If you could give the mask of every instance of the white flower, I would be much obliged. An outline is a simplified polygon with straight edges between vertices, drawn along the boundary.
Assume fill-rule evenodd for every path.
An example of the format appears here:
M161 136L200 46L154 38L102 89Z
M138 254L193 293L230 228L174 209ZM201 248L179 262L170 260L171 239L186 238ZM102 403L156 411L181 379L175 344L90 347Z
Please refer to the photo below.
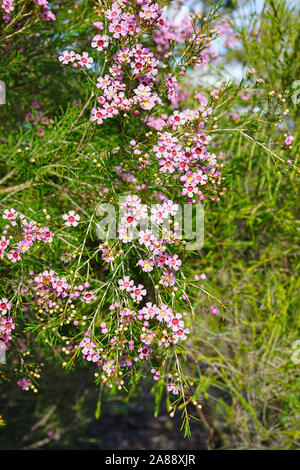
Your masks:
M67 214L65 214L62 216L65 221L66 219L65 225L68 226L74 226L74 227L78 225L78 221L80 220L80 217L77 213L76 215L74 210L70 210Z

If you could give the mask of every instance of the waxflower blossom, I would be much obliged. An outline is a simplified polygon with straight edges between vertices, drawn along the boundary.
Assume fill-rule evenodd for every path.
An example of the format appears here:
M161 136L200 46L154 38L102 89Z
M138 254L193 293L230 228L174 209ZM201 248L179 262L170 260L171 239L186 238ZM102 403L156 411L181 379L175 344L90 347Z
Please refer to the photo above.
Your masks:
M140 316L141 314L141 318L143 318L147 320L155 318L156 315L158 315L160 310L159 309L156 305L151 303L152 302L147 302L145 307L144 307L140 310L139 311Z
M11 251L7 254L7 258L13 263L17 263L16 262L21 260L21 258L19 254L19 251L15 250L9 250Z
M89 337L85 337L80 343L81 351L83 355L85 360L93 362L98 362L100 358L100 353L99 355L98 349L96 345Z
M96 50L100 52L108 46L109 42L109 37L106 35L97 35L92 38L91 46L92 48L96 48Z
M156 317L160 322L162 321L169 322L172 317L172 309L167 306L168 305L163 304L159 307L159 311Z
M16 209L5 209L2 217L4 218L2 219L8 219L10 221L11 225L16 226L17 224L16 220L18 213L14 210Z
M167 387L167 389L170 393L171 391L174 395L178 395L179 394L180 386L176 383L168 382Z
M89 70L92 66L93 61L94 62L93 58L89 56L90 55L86 52L83 52L82 55L78 54L78 52L75 56L76 59L78 64L83 67L85 67Z
M292 135L288 135L285 140L284 143L287 146L291 146L293 142L295 139Z
M138 350L140 360L141 359L146 359L146 360L150 359L151 355L151 354L153 351L153 349L152 348L144 347L140 347Z
M2 0L0 6L7 14L13 11L14 9L14 0Z
M93 25L96 29L103 30L104 28L104 26L102 22L98 21L97 21L93 23Z
M41 12L41 17L46 21L54 21L56 20L56 16L55 15L52 11L48 10L43 11L45 12Z
M74 51L70 51L65 50L60 57L59 55L59 61L63 63L61 64L67 64L71 62L72 64L75 60L75 53Z
M93 291L86 291L83 293L83 297L81 297L81 301L82 301L88 304L93 300L96 300L97 298Z
M138 265L141 266L143 271L145 272L149 272L153 271L154 267L153 268L154 264L153 261L150 259L146 259L144 260L140 260L138 261Z
M142 284L138 284L138 286L132 286L132 287L130 295L133 300L138 301L142 300L143 296L147 295L146 294L146 290Z
M0 302L0 314L4 315L8 312L7 311L11 309L12 304L6 298L2 298Z
M107 110L103 108L93 108L91 111L92 115L91 116L91 120L97 122L97 124L102 124L104 119L106 119L107 115Z
M8 347L8 343L12 338L11 334L13 329L15 329L15 323L13 318L4 316L0 318L0 337L7 345Z
M121 279L118 281L119 287L122 290L126 290L126 292L131 292L132 289L134 285L134 281L132 280L130 280L129 276L125 276L124 279Z
M184 326L184 322L181 320L182 316L180 313L178 313L173 316L172 316L168 322L168 326L169 326L174 330L176 331L176 329L185 327Z
M0 241L0 249L1 253L4 253L4 251L8 246L10 242L11 241L7 239L5 235L2 235Z
M30 379L27 378L27 379L24 378L20 380L17 383L17 385L24 391L28 391L30 389L31 383Z
M65 225L68 226L72 226L76 227L78 224L79 219L80 221L80 216L77 214L76 214L74 210L70 210L67 214L63 214L63 219L66 220Z

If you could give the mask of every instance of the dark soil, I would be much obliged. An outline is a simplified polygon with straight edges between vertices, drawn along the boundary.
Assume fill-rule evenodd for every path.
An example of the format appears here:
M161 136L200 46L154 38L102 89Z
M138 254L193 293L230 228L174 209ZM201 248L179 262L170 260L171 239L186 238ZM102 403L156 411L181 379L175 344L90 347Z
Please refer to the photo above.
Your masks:
M177 411L174 418L170 418L162 398L161 409L157 418L154 417L154 397L149 390L142 390L127 403L123 403L125 397L106 394L103 398L100 419L94 419L99 390L91 381L90 374L85 370L65 376L56 368L44 374L44 379L41 383L41 388L38 394L21 391L12 380L1 385L0 412L7 425L0 427L0 449L37 449L45 450L56 449L101 450L187 450L206 449L210 446L207 431L201 422L191 419L191 426L192 436L184 439L184 432L180 431L181 425L181 411ZM188 411L199 418L194 407Z
M140 405L127 416L115 416L106 414L98 420L94 420L87 428L84 436L80 435L76 436L74 440L75 448L97 450L95 449L114 450L184 450L207 449L207 434L203 428L202 424L196 421L191 423L192 435L190 438L184 438L183 433L180 429L181 425L180 416L172 418L166 413L161 413L158 418L154 418L152 414L145 410L144 406Z

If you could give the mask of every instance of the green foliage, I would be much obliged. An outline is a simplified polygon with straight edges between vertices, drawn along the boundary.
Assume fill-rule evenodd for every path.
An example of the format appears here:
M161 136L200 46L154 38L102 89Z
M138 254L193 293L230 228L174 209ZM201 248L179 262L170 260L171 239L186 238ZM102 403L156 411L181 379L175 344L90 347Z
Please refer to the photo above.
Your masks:
M101 3L92 2L52 2L57 21L54 25L40 21L38 12L25 3L24 29L15 29L11 23L5 28L6 39L13 39L13 46L4 42L1 46L1 78L7 85L7 105L1 106L0 127L0 211L12 207L44 226L49 224L56 235L51 245L40 245L25 255L21 264L1 263L1 297L14 297L14 315L19 322L15 337L26 342L25 348L16 340L16 350L8 354L8 365L1 369L1 380L10 415L14 414L15 369L19 378L30 376L36 393L44 375L57 384L62 399L54 398L44 384L39 390L37 402L17 396L16 403L24 403L24 415L30 415L31 430L22 438L20 446L26 447L38 437L50 446L49 429L65 429L67 442L79 422L83 427L90 422L90 408L94 409L96 419L101 419L107 403L115 400L120 414L130 412L133 400L150 389L154 397L153 413L158 417L164 398L170 416L181 415L184 437L190 437L190 422L199 419L208 432L209 448L286 449L299 447L299 365L292 361L293 344L299 337L299 204L299 104L295 104L296 81L300 79L299 40L299 17L284 0L266 1L262 13L239 19L240 7L229 13L228 20L238 39L237 46L230 49L209 69L219 78L223 73L225 64L241 63L247 70L240 81L228 80L200 87L194 70L188 72L192 80L186 99L178 105L180 110L196 107L195 93L201 91L207 98L211 112L205 121L205 129L212 138L212 150L223 158L218 165L223 177L208 186L205 204L205 241L202 250L187 253L179 242L176 248L185 264L174 287L166 289L136 267L142 253L134 243L121 250L114 242L109 246L116 257L111 269L103 261L95 227L100 219L97 209L99 201L117 204L118 195L134 194L136 183L121 180L115 169L120 164L128 174L136 174L138 163L150 158L152 165L139 168L138 182L147 182L147 191L143 191L143 202L150 204L155 193L162 192L177 203L180 199L180 190L169 174L161 174L149 155L159 136L131 112L98 125L90 120L91 108L97 104L95 82L118 49L113 44L108 58L101 54L90 73L60 65L56 57L68 46L82 50L89 47L93 21L104 16ZM150 365L124 373L124 384L111 383L95 368L87 372L78 345L87 324L96 342L109 305L119 299L117 279L126 273L147 287L151 301L163 296L178 311L186 315L191 334L187 342L168 349L161 348L151 360L152 369L175 373L180 387L178 397L166 391L163 381L148 384ZM25 301L21 291L30 271L39 272L51 268L74 284L90 281L98 297L96 302L71 309L67 304L65 310L46 315L37 308L36 301ZM186 78L179 75L181 65L189 66L189 43L177 44L170 41L170 54L160 71L162 104L154 108L153 118L171 112L163 79L173 70L184 90ZM196 15L192 20L194 29L197 24L204 37L203 49L219 35L210 25L216 20L216 8L204 19ZM43 136L25 115L30 112L33 99L38 100L50 124L42 126ZM81 213L81 219L75 233L64 229L61 216L71 208ZM141 157L139 161L128 142L138 140ZM143 44L155 50L150 35L144 34ZM284 144L286 135L293 135L296 139L291 147ZM207 281L192 281L199 273L206 273ZM74 396L68 404L64 413L66 394L75 391ZM0 426L10 419L1 410ZM80 331L72 325L75 318L81 324ZM94 373L96 386L87 385ZM23 11L19 2L16 9L18 16ZM217 308L217 315L211 314L210 306ZM181 138L180 128L173 134ZM56 364L63 364L64 370L59 370ZM63 260L67 252L69 265ZM11 426L18 425L14 416Z

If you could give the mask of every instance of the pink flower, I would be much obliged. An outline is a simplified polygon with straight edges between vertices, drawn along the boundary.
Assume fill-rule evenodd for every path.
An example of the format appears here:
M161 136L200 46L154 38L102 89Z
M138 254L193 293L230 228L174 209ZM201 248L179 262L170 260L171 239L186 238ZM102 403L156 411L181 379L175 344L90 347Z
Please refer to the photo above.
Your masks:
M182 263L177 254L176 254L172 257L168 258L166 262L166 263L171 269L178 270Z
M108 46L109 42L109 37L106 35L96 35L92 40L91 47L96 48L96 50L100 52L101 51Z
M85 291L83 296L80 300L84 302L89 303L93 300L96 300L97 298L93 291L87 292L89 291Z
M186 196L191 197L199 192L198 187L194 184L190 184L192 183L187 182L184 187L182 191L182 196Z
M156 305L151 303L152 302L147 302L145 307L143 307L140 311L139 309L139 313L143 315L144 319L148 320L153 318L157 315L158 315L160 310L159 309Z
M4 315L8 312L7 311L11 309L11 302L9 302L6 298L2 298L2 300L0 302L0 312L3 316Z
M146 260L140 260L138 261L138 265L141 266L143 271L146 272L151 272L153 270L153 266L154 262L149 259L144 259Z
M142 284L139 284L137 287L135 286L132 287L131 293L130 295L133 300L137 301L141 301L142 299L146 294L147 293Z
M34 3L36 3L41 7L43 7L47 9L49 8L49 4L47 0L33 0Z
M151 208L151 214L150 218L152 222L154 222L158 224L160 224L162 223L165 216L165 212L163 207L159 204L157 204Z
M170 321L172 317L172 308L169 308L167 305L163 304L162 304L157 315L157 318L160 322L165 321L166 323Z
M174 393L172 394L177 395L179 394L180 386L178 384L169 382L167 385L167 389L168 391Z
M88 56L90 55L86 52L83 52L82 55L78 54L75 56L78 61L78 64L82 66L83 67L87 67L85 68L90 69L92 65L93 61L93 58L91 57Z
M108 75L103 76L105 77L98 77L97 80L98 83L96 85L97 88L101 88L105 90L111 83L111 77Z
M11 210L6 209L3 214L3 219L8 219L11 223L11 225L15 226L17 225L16 221L15 221L18 215L18 213L13 209L9 209Z
M24 378L20 380L17 383L17 384L22 390L27 391L29 390L31 383L30 379L26 379Z
M112 21L121 16L122 12L121 8L119 7L117 2L114 2L112 5L111 9L107 9L105 12L105 16L108 20Z
M16 250L10 250L10 251L7 256L12 262L12 263L16 263L17 261L21 260L21 258L18 251Z
M37 134L41 137L43 138L45 134L45 133L44 129L40 128L37 129Z
M168 322L168 326L175 330L179 329L184 327L184 322L181 320L180 320L182 317L182 315L178 313L176 315L172 317L170 321Z
M284 143L287 146L291 146L293 142L295 139L292 135L288 135L285 140Z
M179 339L183 340L186 340L187 338L187 334L189 334L190 330L188 328L184 328L180 327L174 331L175 339L174 337L175 344Z
M92 113L91 118L92 121L96 121L98 125L103 123L103 119L106 119L107 117L107 112L105 109L101 108L93 108L91 112Z
M169 271L170 272L164 272L162 278L161 276L161 281L166 287L169 286L173 286L175 283L175 274Z
M74 226L74 227L78 225L78 221L80 220L80 217L77 213L76 215L74 210L70 210L67 214L65 214L62 216L65 221L66 219L65 225L68 226Z
M128 243L132 241L133 239L133 232L125 229L121 227L120 226L118 230L119 234L119 239L124 243Z
M3 0L0 6L6 13L9 13L13 11L14 9L14 4L13 6L14 0Z
M75 53L74 51L70 51L65 50L60 57L59 55L59 61L63 63L61 64L67 64L75 61Z
M110 375L115 372L116 369L114 364L114 360L109 360L111 361L105 361L104 366L103 364L103 369L107 375Z
M153 20L158 18L161 14L160 8L162 7L158 4L154 4L150 5L146 4L147 5L143 5L140 12L139 11L139 16L144 19L148 21L153 21Z
M19 252L23 253L27 252L30 248L30 245L25 242L27 241L23 240L22 240L17 243L17 244Z
M118 109L114 106L113 106L108 103L106 103L103 105L106 113L106 115L109 119L110 118L119 114L119 113Z
M127 32L127 26L125 21L120 21L116 20L114 21L109 26L109 32L112 33L114 38L119 39L121 35L122 36L126 36Z
M59 278L61 277L55 277L52 281L52 287L59 293L60 293L69 288L69 286L65 277Z
M45 11L41 13L41 17L46 21L54 21L56 20L56 16L55 15L52 11L48 10L45 10Z
M93 23L93 27L97 28L95 29L103 30L104 28L104 26L102 22L98 21L97 21Z
M10 242L9 239L8 241L4 235L1 237L0 244L0 250L3 251L6 249Z
M139 358L142 359L146 359L146 360L150 359L151 355L151 353L154 351L150 348L146 347L140 347L138 350L139 354Z
M132 289L134 285L134 281L132 280L130 280L129 276L125 276L124 279L119 280L118 283L121 290L126 290L126 292L131 292Z
M80 346L82 349L82 353L85 359L89 361L95 362L99 361L100 357L100 355L96 348L96 344L87 336L80 342Z
M15 325L14 320L12 317L6 318L7 317L2 317L0 321L0 333L2 333L2 335L8 339L10 339L10 336L13 329L15 329Z
M150 247L151 244L154 240L154 236L152 232L148 229L145 231L141 231L139 234L139 244L145 244L145 246Z

